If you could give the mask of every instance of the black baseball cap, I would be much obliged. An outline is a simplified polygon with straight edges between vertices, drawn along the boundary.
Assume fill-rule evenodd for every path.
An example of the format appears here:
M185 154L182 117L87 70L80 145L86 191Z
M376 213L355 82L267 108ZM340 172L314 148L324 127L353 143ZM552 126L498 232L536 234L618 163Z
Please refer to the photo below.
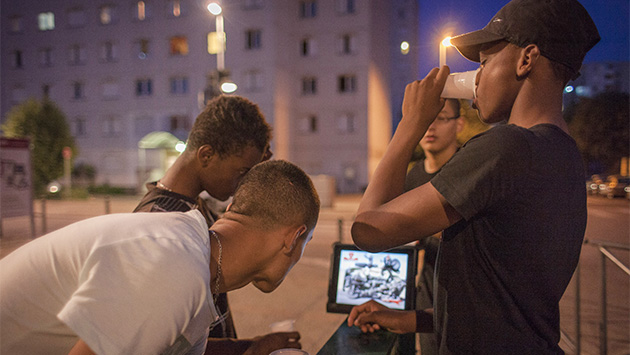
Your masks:
M512 0L501 9L483 29L461 35L451 38L451 43L465 58L476 62L480 61L479 51L482 45L499 40L505 40L520 47L525 47L530 44L536 44L543 55L549 59L564 65L573 71L574 75L573 79L577 78L585 55L600 39L598 31L591 17L582 5L577 0Z

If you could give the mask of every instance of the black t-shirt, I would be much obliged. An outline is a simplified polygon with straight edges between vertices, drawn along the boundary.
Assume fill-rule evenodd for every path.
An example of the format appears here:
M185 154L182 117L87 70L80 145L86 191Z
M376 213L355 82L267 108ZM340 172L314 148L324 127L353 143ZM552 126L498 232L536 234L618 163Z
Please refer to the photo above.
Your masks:
M462 220L444 231L437 262L437 276L435 329L441 339L440 354L462 353L539 354L563 353L559 347L559 302L578 262L586 224L586 198L583 180L584 171L581 158L573 139L555 125L543 124L527 129L513 125L501 125L472 138L430 182L462 216Z

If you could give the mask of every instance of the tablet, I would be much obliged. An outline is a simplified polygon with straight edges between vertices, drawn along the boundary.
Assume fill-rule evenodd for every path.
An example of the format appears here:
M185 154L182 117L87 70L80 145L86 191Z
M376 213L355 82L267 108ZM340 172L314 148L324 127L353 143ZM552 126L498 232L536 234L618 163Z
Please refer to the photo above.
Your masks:
M415 296L416 290L415 281L417 270L417 249L412 246L405 246L378 253L371 253L360 250L354 245L348 244L334 243L331 261L328 294L327 311L333 313L349 313L353 306L362 304L370 300L374 300L392 309L405 310L415 309Z

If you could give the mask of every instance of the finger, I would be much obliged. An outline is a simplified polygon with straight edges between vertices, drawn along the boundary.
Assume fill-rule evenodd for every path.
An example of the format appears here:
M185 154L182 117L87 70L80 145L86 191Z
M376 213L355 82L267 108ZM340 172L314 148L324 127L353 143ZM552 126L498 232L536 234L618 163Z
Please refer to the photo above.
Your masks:
M442 84L443 85L446 81L450 73L450 69L447 65L443 65L439 70L436 75L436 80L437 82Z

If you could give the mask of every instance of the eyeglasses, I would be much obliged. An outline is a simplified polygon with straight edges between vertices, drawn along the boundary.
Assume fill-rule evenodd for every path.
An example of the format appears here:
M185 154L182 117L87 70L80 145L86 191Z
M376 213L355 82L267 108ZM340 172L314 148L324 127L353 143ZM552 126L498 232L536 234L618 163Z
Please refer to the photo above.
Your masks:
M436 122L439 124L444 124L450 121L451 120L458 119L459 117L460 116L451 117L437 116L434 122Z

